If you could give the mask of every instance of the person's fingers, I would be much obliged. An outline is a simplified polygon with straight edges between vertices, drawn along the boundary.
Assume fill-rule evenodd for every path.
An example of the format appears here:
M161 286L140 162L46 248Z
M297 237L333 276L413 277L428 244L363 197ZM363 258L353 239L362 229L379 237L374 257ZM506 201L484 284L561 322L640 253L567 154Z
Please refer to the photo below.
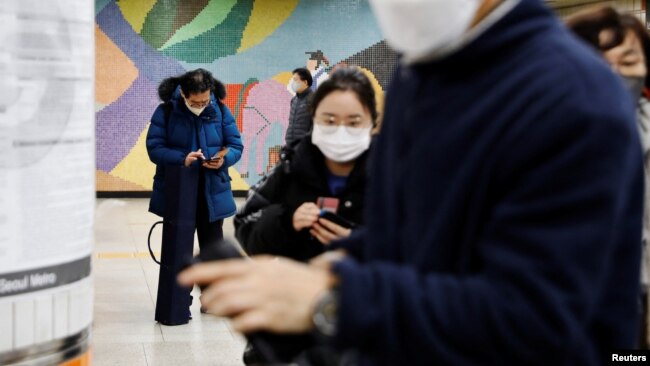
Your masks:
M302 213L298 213L294 220L295 224L295 227L300 230L311 226L315 223L318 218L317 216Z
M347 252L342 249L338 249L333 251L328 251L312 259L309 263L311 266L330 271L332 263L336 262L342 259L347 256Z
M190 152L188 155L188 157L195 157L199 158L199 157L203 159L205 158L202 152L201 153L201 149L196 150L198 151Z
M263 289L253 286L251 280L226 280L209 287L203 292L201 298L201 302L203 306L210 310L211 313L218 316L229 317L251 309L258 307L263 303L262 294Z
M332 232L327 229L323 226L317 221L312 225L312 229L313 229L319 232L320 234L329 239L335 239L337 236Z
M329 244L324 237L321 236L319 232L318 232L313 229L310 230L310 235L317 239L321 244L327 245Z
M270 315L262 309L254 309L256 310L247 311L239 314L231 319L231 324L234 330L243 334L264 330L273 330L271 326Z
M220 165L218 166L215 165L210 162L204 162L202 166L208 169L216 170L220 168Z
M320 209L312 202L304 202L299 208L303 213L308 214L316 214L320 213Z
M322 218L321 217L318 221L319 225L320 224L328 230L333 233L340 237L348 236L350 230L345 228L326 219Z
M201 294L201 303L205 306L212 306L216 302L221 302L227 294L236 293L244 290L249 287L247 283L250 282L242 276L243 277L237 277L235 281L227 279L223 279L219 281L212 282L208 287L202 289Z
M298 207L297 212L299 212L301 214L305 214L309 212L309 210L308 208L310 203L304 203Z
M254 263L267 263L272 262L274 263L286 261L284 259L276 256L265 254L259 254L261 255L256 255L251 257Z
M184 286L190 286L195 283L203 284L221 280L223 278L235 276L240 276L246 273L250 267L250 261L238 259L233 259L231 260L223 260L196 264L183 271L179 274L177 279L179 283Z
M313 203L310 202L308 206L306 208L307 212L314 215L320 215L320 208Z
M315 223L310 231L314 237L315 237L323 244L327 245L332 241L336 239L336 236L321 226L317 223Z

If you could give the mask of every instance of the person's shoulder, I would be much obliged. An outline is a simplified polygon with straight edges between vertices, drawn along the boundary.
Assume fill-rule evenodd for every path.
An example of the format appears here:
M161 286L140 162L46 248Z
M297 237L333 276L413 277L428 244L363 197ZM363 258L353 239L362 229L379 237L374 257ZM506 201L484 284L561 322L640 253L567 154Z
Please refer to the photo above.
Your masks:
M308 134L286 146L283 149L291 163L292 167L299 169L312 165L311 162L315 156L322 155L319 150L311 141L311 135L309 132Z
M169 100L168 102L161 102L155 109L152 115L152 122L155 123L164 123L164 122L168 117L171 112L170 104Z
M517 69L512 71L510 75L518 86L516 98L511 99L510 104L523 101L526 112L517 118L518 126L509 136L519 138L521 133L537 136L539 140L547 139L557 141L581 135L588 136L590 141L599 141L603 146L629 139L636 131L634 104L620 79L599 55L558 25L536 36L527 43L523 53L517 60Z
M531 53L530 65L521 67L530 67L528 74L530 82L523 86L524 90L539 96L538 101L552 103L554 109L569 109L573 115L588 114L597 120L599 115L609 119L614 116L627 116L632 106L632 102L623 86L619 76L615 75L603 58L588 46L577 39L567 30L558 27L552 31L536 39L532 46L535 50Z
M556 90L572 89L574 96L587 95L591 98L598 97L598 93L609 88L620 89L621 82L604 60L597 52L579 40L566 29L556 29L545 36L540 38L537 43L537 59L538 67L543 70L547 82Z

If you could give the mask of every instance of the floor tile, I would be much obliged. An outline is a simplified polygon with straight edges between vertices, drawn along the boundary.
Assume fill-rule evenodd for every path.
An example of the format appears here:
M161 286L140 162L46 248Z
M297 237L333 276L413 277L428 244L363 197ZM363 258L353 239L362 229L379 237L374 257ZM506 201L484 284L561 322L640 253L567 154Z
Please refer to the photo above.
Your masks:
M127 344L123 343L111 343L97 342L95 341L93 345L93 357L92 366L144 366L153 365L147 363L144 346L140 343L131 343Z

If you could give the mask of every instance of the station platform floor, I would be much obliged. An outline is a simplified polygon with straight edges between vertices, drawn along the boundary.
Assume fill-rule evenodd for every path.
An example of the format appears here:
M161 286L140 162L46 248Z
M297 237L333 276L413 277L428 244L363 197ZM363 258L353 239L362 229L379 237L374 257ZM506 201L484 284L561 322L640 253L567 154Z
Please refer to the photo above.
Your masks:
M158 281L158 266L150 257L147 247L147 236L151 225L160 219L147 211L149 199L98 199L96 205L95 240L93 259L94 293L93 366L124 365L132 366L223 365L243 365L242 354L246 339L232 330L227 320L200 312L198 287L193 290L194 301L191 309L193 318L187 325L173 326L160 325L153 320ZM152 237L152 248L159 259L162 228L158 225ZM233 237L232 218L224 221L224 235ZM236 203L241 206L243 199L239 198ZM199 248L195 241L195 249Z

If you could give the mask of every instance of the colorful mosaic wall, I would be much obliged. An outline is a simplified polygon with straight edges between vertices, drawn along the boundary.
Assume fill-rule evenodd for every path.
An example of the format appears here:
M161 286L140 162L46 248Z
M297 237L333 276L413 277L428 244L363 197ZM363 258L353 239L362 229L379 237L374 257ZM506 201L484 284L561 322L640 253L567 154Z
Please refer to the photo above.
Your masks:
M246 190L274 165L284 138L292 95L287 87L294 68L307 66L316 77L317 82L322 82L333 67L342 63L361 66L370 77L381 100L396 63L395 56L383 42L366 0L96 0L96 89L97 191L150 191L155 167L147 158L145 139L151 114L159 103L156 91L161 79L201 67L207 69L228 86L226 103L235 117L245 145L241 161L230 170L235 190Z

